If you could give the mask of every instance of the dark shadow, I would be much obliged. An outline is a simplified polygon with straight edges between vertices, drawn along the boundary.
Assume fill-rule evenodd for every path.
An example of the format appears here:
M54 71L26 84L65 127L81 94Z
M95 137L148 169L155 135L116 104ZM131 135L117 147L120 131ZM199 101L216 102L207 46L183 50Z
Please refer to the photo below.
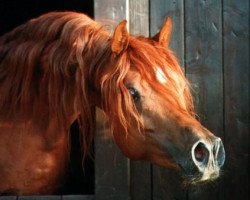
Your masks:
M82 160L83 156L81 149L80 142L80 135L79 128L77 122L75 122L71 127L71 151L70 156L71 160L67 179L66 180L64 187L57 193L62 194L94 194L94 163L93 158L91 158L87 157L84 161ZM93 148L92 151L93 153Z
M52 0L54 1L48 0L0 0L0 14L1 12L0 21L0 35L11 30L15 27L23 23L32 18L37 17L42 14L52 11L75 11L84 13L93 18L93 0Z

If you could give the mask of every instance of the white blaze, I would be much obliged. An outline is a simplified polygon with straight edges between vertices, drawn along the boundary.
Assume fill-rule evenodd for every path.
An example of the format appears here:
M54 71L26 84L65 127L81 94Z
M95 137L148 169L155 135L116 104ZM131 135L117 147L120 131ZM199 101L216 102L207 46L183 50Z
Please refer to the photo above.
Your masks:
M186 102L184 96L184 90L186 86L185 83L181 77L175 72L172 69L168 68L166 70L168 74L171 79L172 80L173 80L176 85L175 90L178 94L180 102L185 109L186 107ZM169 81L168 79L161 68L158 66L156 66L155 71L157 80L161 83L164 84L168 83Z
M167 83L167 78L161 68L157 67L156 68L156 76L159 82L163 84Z

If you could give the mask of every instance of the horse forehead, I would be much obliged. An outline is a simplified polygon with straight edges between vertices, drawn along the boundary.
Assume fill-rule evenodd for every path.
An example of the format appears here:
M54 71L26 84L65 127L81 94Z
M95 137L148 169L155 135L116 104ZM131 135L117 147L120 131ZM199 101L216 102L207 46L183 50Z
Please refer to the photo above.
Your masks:
M176 84L179 90L184 90L185 86L185 82L182 77L178 74L179 73L175 71L168 67L165 68L167 75L168 73L169 78L167 77L166 76L162 69L158 66L155 67L155 72L157 80L161 83L164 84L168 84L169 80L170 77Z
M171 87L170 85L174 85L170 83L173 82L174 82L175 87L173 87L173 89L177 94L179 103L181 104L183 108L186 108L186 102L184 94L185 86L186 88L186 83L182 76L177 72L168 67L166 68L165 68L167 75L167 77L161 68L157 66L155 68L156 77L158 81L162 84L168 85L170 87ZM172 80L169 80L170 79Z
M137 82L135 81L141 80L141 76L140 76L139 72L135 71L137 70L132 70L132 69L128 71L126 75L126 81L133 82Z
M155 74L156 78L161 84L165 84L165 85L169 83L169 77L174 83L175 81L176 87L177 85L176 89L180 91L178 92L183 92L184 89L186 84L182 77L176 72L173 70L169 68L165 68L167 75L168 76L166 76L161 67L157 66L155 68ZM142 80L143 78L138 71L134 70L130 69L132 70L129 70L126 76L126 81L131 83L135 83Z

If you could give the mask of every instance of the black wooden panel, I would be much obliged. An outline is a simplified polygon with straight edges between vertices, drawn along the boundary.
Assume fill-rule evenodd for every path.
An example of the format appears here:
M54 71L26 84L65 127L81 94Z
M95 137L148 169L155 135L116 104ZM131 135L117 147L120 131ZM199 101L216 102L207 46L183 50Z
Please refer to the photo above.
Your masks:
M20 196L16 199L21 200L61 200L61 196Z
M156 200L186 200L187 194L187 189L183 186L182 181L180 174L175 171L164 168L154 166L153 175L153 199Z
M184 2L181 0L172 0L168 1L162 0L158 1L150 0L150 35L152 36L156 34L160 29L167 16L171 18L173 22L173 30L171 38L170 48L176 53L179 59L180 65L184 67L184 6ZM182 188L181 178L178 173L174 172L174 171L159 167L153 165L153 199L158 200L162 199L166 200L179 199L186 199L187 191L183 186Z
M136 200L151 200L152 194L152 187L151 182L152 184L151 175L151 167L150 163L141 161L131 161L130 164L130 195L131 199Z
M0 196L0 200L94 200L95 198L95 196L93 195L68 195L60 196L56 196L50 195L52 196Z
M249 85L250 87L249 78L249 9L249 0L244 0L240 1L236 0L223 0L224 8L223 16L224 20L224 52L225 102L225 128L226 150L227 154L225 172L225 199L236 200L250 199L249 190L249 172L250 168L249 163L249 148L250 144L249 131L250 130L249 123Z
M65 195L63 196L62 196L61 200L94 200L95 198L95 196L93 195ZM47 199L45 200L49 200L51 199Z
M125 158L117 147L114 143L111 135L109 139L104 137L110 135L107 123L107 120L104 115L100 110L97 110L96 130L95 147L95 164L96 168L95 173L96 176L95 181L95 193L96 199L105 200L124 200L129 198L129 159Z
M0 200L17 200L17 196L0 196Z
M216 0L204 1L194 1L190 0L186 2L185 15L186 48L185 52L186 56L186 72L188 79L189 79L194 90L195 101L198 111L199 117L203 124L207 127L216 135L223 137L223 90L222 46L222 39L221 10L222 12L221 2Z
M193 90L194 98L199 118L202 123L206 127L216 135L222 137L223 137L223 89L222 46L222 20L221 16L222 8L221 1L215 0L204 1L200 0L195 1L191 0L187 0L185 3L185 33L186 47L185 51L186 61L186 74L191 83ZM200 199L218 199L219 197L220 182L215 182L215 183L202 186L197 186L189 189L189 200Z

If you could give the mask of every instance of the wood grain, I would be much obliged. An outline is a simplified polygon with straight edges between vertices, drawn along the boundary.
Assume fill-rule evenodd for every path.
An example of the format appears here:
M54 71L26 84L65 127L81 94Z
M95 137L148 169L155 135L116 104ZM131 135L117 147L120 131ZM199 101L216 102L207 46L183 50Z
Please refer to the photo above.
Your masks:
M223 79L222 34L222 7L221 2L216 0L204 1L193 1L189 0L185 2L185 34L186 46L185 50L186 62L186 74L191 83L191 87L193 88L193 93L199 119L205 127L206 127L216 135L223 138L224 134L223 125ZM202 199L218 199L220 190L219 182L214 182L216 183L195 187L189 189L189 200Z
M123 200L128 199L130 195L129 190L129 182L130 178L129 171L129 165L130 161L124 157L112 140L104 140L103 136L109 132L107 126L103 126L107 120L101 111L97 111L97 119L95 145L95 177L95 191L96 199L105 200L105 199L109 200L118 199ZM94 6L95 20L113 23L114 26L122 20L128 18L128 1L118 0L94 0Z
M249 130L250 130L249 123L249 85L250 87L249 78L249 1L224 0L224 11L223 15L224 21L224 47L223 45L224 50L223 54L224 58L224 77L225 81L224 83L225 89L224 93L225 103L225 146L227 154L227 157L225 169L225 183L224 187L225 193L225 199L235 200L242 199L250 199L249 190L249 172L250 168L249 163L249 149L250 143Z
M171 17L173 25L173 29L171 39L170 48L176 53L179 60L180 64L184 70L184 25L184 2L181 0L175 0L167 1L162 0L158 1L150 1L150 35L153 36L159 31L162 25L166 18L167 17ZM181 199L185 199L187 195L187 189L183 188L181 182L182 180L179 174L170 170L161 167L153 166L153 199L159 200L164 199L164 200Z

